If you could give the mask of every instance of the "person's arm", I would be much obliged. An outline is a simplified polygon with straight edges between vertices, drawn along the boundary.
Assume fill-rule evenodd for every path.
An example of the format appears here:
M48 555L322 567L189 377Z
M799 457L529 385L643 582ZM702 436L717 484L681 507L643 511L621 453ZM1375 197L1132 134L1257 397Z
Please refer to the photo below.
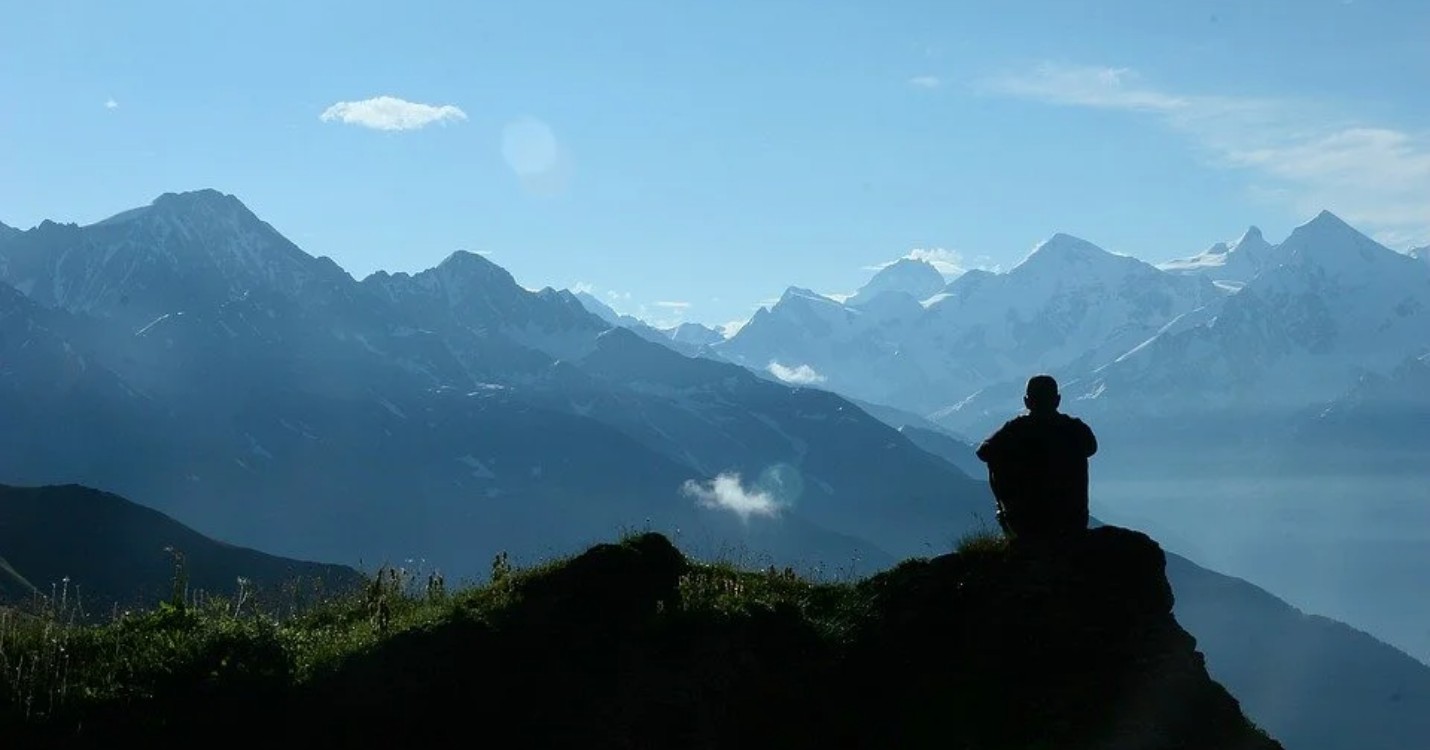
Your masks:
M977 457L984 462L991 465L996 461L1002 452L1004 444L1007 439L1006 435L1008 428L1005 424L983 441L976 452Z
M1079 420L1079 424L1083 433L1083 447L1084 455L1089 458L1096 454L1098 448L1098 444L1095 435L1089 426L1085 423Z

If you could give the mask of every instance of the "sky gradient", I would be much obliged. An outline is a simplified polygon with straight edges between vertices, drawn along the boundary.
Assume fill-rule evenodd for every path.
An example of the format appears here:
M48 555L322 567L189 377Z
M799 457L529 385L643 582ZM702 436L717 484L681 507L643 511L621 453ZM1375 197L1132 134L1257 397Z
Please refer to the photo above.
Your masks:
M525 285L581 288L657 323L738 321L792 284L832 294L853 291L877 264L917 251L953 267L1012 267L1039 241L1060 230L1151 261L1193 254L1256 223L1273 243L1325 207L1399 250L1430 242L1430 6L1417 2L1290 0L1182 2L785 2L672 3L656 1L386 4L370 2L127 3L59 1L8 6L0 42L0 221L26 229L46 218L87 224L171 191L211 187L236 196L306 250L331 257L359 279L375 270L420 271L459 249L486 252Z

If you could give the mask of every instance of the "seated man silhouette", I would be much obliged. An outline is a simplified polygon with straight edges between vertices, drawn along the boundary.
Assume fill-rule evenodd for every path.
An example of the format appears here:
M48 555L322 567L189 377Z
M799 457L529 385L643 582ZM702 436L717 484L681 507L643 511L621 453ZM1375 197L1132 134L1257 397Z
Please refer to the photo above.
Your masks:
M1028 380L1024 402L1028 412L1007 422L983 442L977 451L978 457L988 465L990 482L998 507L997 517L1006 536L1018 541L1050 541L1086 530L1089 519L1088 481L1088 459L1097 452L1097 441L1091 429L1082 420L1059 412L1060 398L1056 381L1050 375L1037 375Z

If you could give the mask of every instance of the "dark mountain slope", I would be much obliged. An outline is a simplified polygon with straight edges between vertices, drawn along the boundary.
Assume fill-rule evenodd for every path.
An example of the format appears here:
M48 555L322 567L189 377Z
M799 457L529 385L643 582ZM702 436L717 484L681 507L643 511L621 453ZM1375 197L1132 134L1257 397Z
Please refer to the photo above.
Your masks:
M363 578L352 568L287 559L213 540L159 513L110 494L74 485L38 487L0 486L0 552L10 572L48 596L61 593L92 615L109 616L112 606L147 608L172 597L176 561L167 549L181 552L189 590L229 596L238 593L238 577L248 579L268 603L294 602L317 591L335 595L355 588ZM0 584L0 594L11 593L8 585ZM29 604L22 599L10 603Z
M1176 617L1195 636L1212 675L1237 695L1246 713L1289 747L1328 750L1393 750L1423 746L1430 737L1430 668L1406 654L1340 622L1302 612L1260 588L1242 580L1210 571L1178 556L1168 555L1167 575L1177 596Z

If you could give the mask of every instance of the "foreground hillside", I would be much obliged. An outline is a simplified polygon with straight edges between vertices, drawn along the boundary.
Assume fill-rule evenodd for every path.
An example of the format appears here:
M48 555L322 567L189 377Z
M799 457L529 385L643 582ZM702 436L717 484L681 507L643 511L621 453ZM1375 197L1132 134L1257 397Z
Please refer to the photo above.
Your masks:
M985 539L968 540L956 554L909 561L886 573L852 583L810 583L785 570L743 571L689 562L664 536L647 533L536 569L514 573L499 556L489 585L449 594L438 579L383 572L361 593L282 621L214 599L198 608L177 602L103 626L82 627L11 616L0 623L0 728L26 745L107 746L117 741L272 741L283 726L285 744L354 747L421 746L502 736L531 747L976 747L1279 748L1244 718L1235 699L1208 676L1193 639L1174 621L1162 550L1144 534L1103 526L1063 552L1034 555Z

